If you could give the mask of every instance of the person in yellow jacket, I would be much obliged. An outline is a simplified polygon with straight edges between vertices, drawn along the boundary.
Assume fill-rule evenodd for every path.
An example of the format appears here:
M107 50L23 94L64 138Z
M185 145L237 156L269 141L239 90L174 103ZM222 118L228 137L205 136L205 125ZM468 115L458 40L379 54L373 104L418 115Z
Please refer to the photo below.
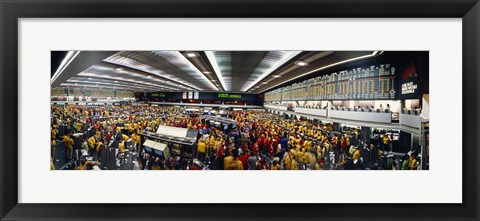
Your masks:
M322 164L321 160L320 158L315 166L315 169L318 170L323 170L323 162Z
M85 159L81 159L79 165L74 169L77 170L85 170L87 169L87 165L95 165L95 163L93 163L89 161L88 161Z
M119 144L119 153L125 153L125 146L124 141L121 141Z
M384 134L383 137L383 147L385 151L389 143L389 139L387 134Z
M296 160L298 164L297 166L299 166L299 169L302 167L304 158L304 153L303 148L300 148L300 149L296 151Z
M200 139L198 144L197 145L197 158L201 161L203 162L205 160L206 152L207 145L206 144L203 140L204 139Z
M67 150L67 157L68 159L72 159L73 155L73 148L74 142L72 138L70 137L71 135L71 131L69 134L64 136L64 143Z
M138 145L137 140L137 136L135 132L131 135L132 145L132 147L135 151Z
M280 170L280 166L277 161L273 161L272 166L271 164L270 170Z
M129 138L127 135L123 134L122 135L122 139L123 141L127 141Z
M96 133L96 136L99 141L102 137L101 134L101 133L98 129L95 133Z
M50 165L50 169L53 170L55 170L55 166L53 161L53 157L51 157Z
M80 122L77 122L77 126L76 130L79 131L81 131L83 126L84 125Z
M89 149L93 149L95 146L96 141L94 137L92 136L89 138L88 139Z
M411 170L415 170L417 167L417 161L415 157L414 157L412 153L409 158L409 169Z
M51 139L54 140L56 139L57 134L57 130L54 125L52 128L51 126Z
M231 155L225 157L224 160L224 170L234 170L236 169L236 165L235 160L233 156L233 154L229 154Z
M354 151L352 159L355 161L353 162L355 162L360 159L360 151L358 147L355 147L355 151Z
M215 141L215 137L212 133L212 135L210 135L209 141L208 143L210 150L214 150Z
M52 140L51 143L51 156L54 156L56 149L56 140Z
M285 169L290 170L296 170L298 169L296 159L295 161L296 155L294 150L290 150L290 151L285 157L284 161L284 165Z
M101 152L101 147L103 144L103 143L99 141L99 142L96 143L96 151L99 155Z
M305 144L304 142L305 149L309 150L312 146L312 141L307 141L309 140L305 141Z
M235 170L243 170L243 165L241 161L237 158L235 158L234 162L235 166Z

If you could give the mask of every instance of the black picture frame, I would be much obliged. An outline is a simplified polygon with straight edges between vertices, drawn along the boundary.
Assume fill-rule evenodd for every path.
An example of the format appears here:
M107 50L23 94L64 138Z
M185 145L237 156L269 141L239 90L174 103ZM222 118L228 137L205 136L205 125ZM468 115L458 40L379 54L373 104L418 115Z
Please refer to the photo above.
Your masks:
M0 158L0 195L0 220L100 220L104 219L117 220L242 220L246 219L257 220L402 220L479 220L479 144L478 117L480 45L480 4L478 0L369 0L363 1L341 0L246 0L242 1L234 0L120 0L116 1L104 0L99 1L89 0L0 0L1 31L0 44L1 59L0 90ZM462 80L463 128L462 146L463 150L463 204L457 204L18 204L17 135L18 127L18 76L17 72L18 56L18 18L53 18L68 18L87 17L91 18L122 17L249 17L267 18L284 17L288 18L301 17L305 18L322 17L369 17L376 18L391 17L422 18L429 17L434 18L453 17L462 18L463 70Z

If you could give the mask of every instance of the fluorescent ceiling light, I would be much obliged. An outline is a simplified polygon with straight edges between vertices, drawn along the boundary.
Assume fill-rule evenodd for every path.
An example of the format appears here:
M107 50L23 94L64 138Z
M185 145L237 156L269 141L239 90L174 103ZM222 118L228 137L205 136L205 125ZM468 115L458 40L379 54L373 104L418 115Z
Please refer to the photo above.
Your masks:
M210 74L210 72L208 71L203 71L204 74Z
M115 69L115 70L120 71L124 70L123 69L118 67L116 68Z
M306 66L309 64L307 62L301 61L296 61L295 64L299 66Z
M91 70L87 70L78 74L78 76L94 76L97 78L106 79L112 81L116 79L122 79L122 81L130 83L140 83L144 85L161 88L167 88L171 90L176 90L178 89L174 88L160 84L158 83L165 83L160 80L152 79L148 81L139 81L128 78L111 77L113 76L106 74L101 74L89 72ZM176 85L174 84L169 84L174 86ZM69 81L71 80L66 80ZM155 83L150 83L153 82Z
M212 51L205 51L206 56L213 68L215 72L215 73L220 81L220 82L224 89L229 90L231 89L229 88L227 88L224 81L222 76L223 76L220 71L220 69L216 60L215 56Z
M241 91L246 91L262 80L269 75L279 67L290 60L294 57L298 55L302 51L276 51L274 52L269 52L272 53L282 53L282 58L274 62L271 62L265 61L266 64L270 66L267 70L261 70L260 65L256 68L254 72L259 72L263 74L261 76L256 78L253 82L247 85L246 84L242 87ZM264 61L261 62L264 63Z
M186 53L188 57L197 57L196 53L192 52L187 52L189 53Z
M123 56L121 51L105 59L103 61L114 64L128 67L132 69L140 71L149 73L153 75L161 77L163 79L169 79L175 82L180 82L181 79L171 74L151 66L140 62L136 60ZM187 60L183 54L181 54L177 51L152 51L157 55L165 59L169 62L173 63L183 69L181 65L185 66L184 62L178 62L180 61ZM193 85L187 84L188 86L196 88L200 91L200 89ZM179 54L180 55L183 60L178 59ZM162 80L152 79L159 82ZM133 74L133 72L128 72L126 73ZM133 75L138 75L137 73Z
M172 60L173 65L174 64L178 64L179 63L183 65L183 69L181 66L181 69L185 71L191 75L202 79L206 82L211 86L211 89L217 89L213 86L215 85L204 75L187 59L179 52L177 51L175 55L178 59L179 60ZM186 84L191 87L196 89L197 90L201 90L198 88L188 84L187 82L182 82L185 84ZM193 74L192 72L193 70Z
M268 84L268 82L262 82L262 84Z
M153 78L151 76L147 76L147 78Z
M280 78L282 76L278 75L272 75L272 77L276 78Z
M51 80L51 85L56 79L64 70L74 59L80 52L81 51L69 51L62 61L58 68L54 74Z
M372 54L368 55L360 56L358 57L345 60L339 62L324 66L320 68L304 73L296 76L296 77L288 79L280 83L261 91L262 92L266 91L270 89L286 83L288 82L304 76L318 71L332 67L338 65L354 61L372 57L378 55L376 54L380 51L374 51Z

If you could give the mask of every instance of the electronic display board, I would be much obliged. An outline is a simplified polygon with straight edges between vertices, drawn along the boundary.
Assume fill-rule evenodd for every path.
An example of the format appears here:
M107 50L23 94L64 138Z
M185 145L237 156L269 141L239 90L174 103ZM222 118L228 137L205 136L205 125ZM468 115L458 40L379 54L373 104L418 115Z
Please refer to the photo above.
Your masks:
M382 99L397 99L397 81L395 68L389 64L381 64L379 65L372 65L369 67L346 70L325 75L294 84L288 87L278 89L274 91L265 94L265 100L326 100L346 100L367 99L371 100Z
M422 95L429 92L429 51L386 51L378 57L363 61L359 61L347 64L334 68L330 71L322 71L312 74L314 77L304 77L299 79L296 83L284 85L265 93L265 101L289 101L312 100L386 100L409 99L420 99Z

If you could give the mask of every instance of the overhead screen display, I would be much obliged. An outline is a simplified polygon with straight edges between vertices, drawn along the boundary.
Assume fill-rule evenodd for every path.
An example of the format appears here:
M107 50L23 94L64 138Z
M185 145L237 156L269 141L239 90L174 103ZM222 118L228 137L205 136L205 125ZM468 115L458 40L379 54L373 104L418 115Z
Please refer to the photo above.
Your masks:
M386 100L409 99L420 99L423 93L428 93L429 70L428 69L428 51L414 51L412 52L387 52L377 58L350 64L333 70L329 73L318 73L317 77L309 79L270 91L265 94L265 101L288 101L311 100Z
M396 82L396 69L389 64L382 64L377 66L373 65L367 68L359 68L337 72L319 77L311 79L282 88L276 90L265 94L265 100L282 100L286 101L291 100L344 100L367 99L396 99L397 95Z

